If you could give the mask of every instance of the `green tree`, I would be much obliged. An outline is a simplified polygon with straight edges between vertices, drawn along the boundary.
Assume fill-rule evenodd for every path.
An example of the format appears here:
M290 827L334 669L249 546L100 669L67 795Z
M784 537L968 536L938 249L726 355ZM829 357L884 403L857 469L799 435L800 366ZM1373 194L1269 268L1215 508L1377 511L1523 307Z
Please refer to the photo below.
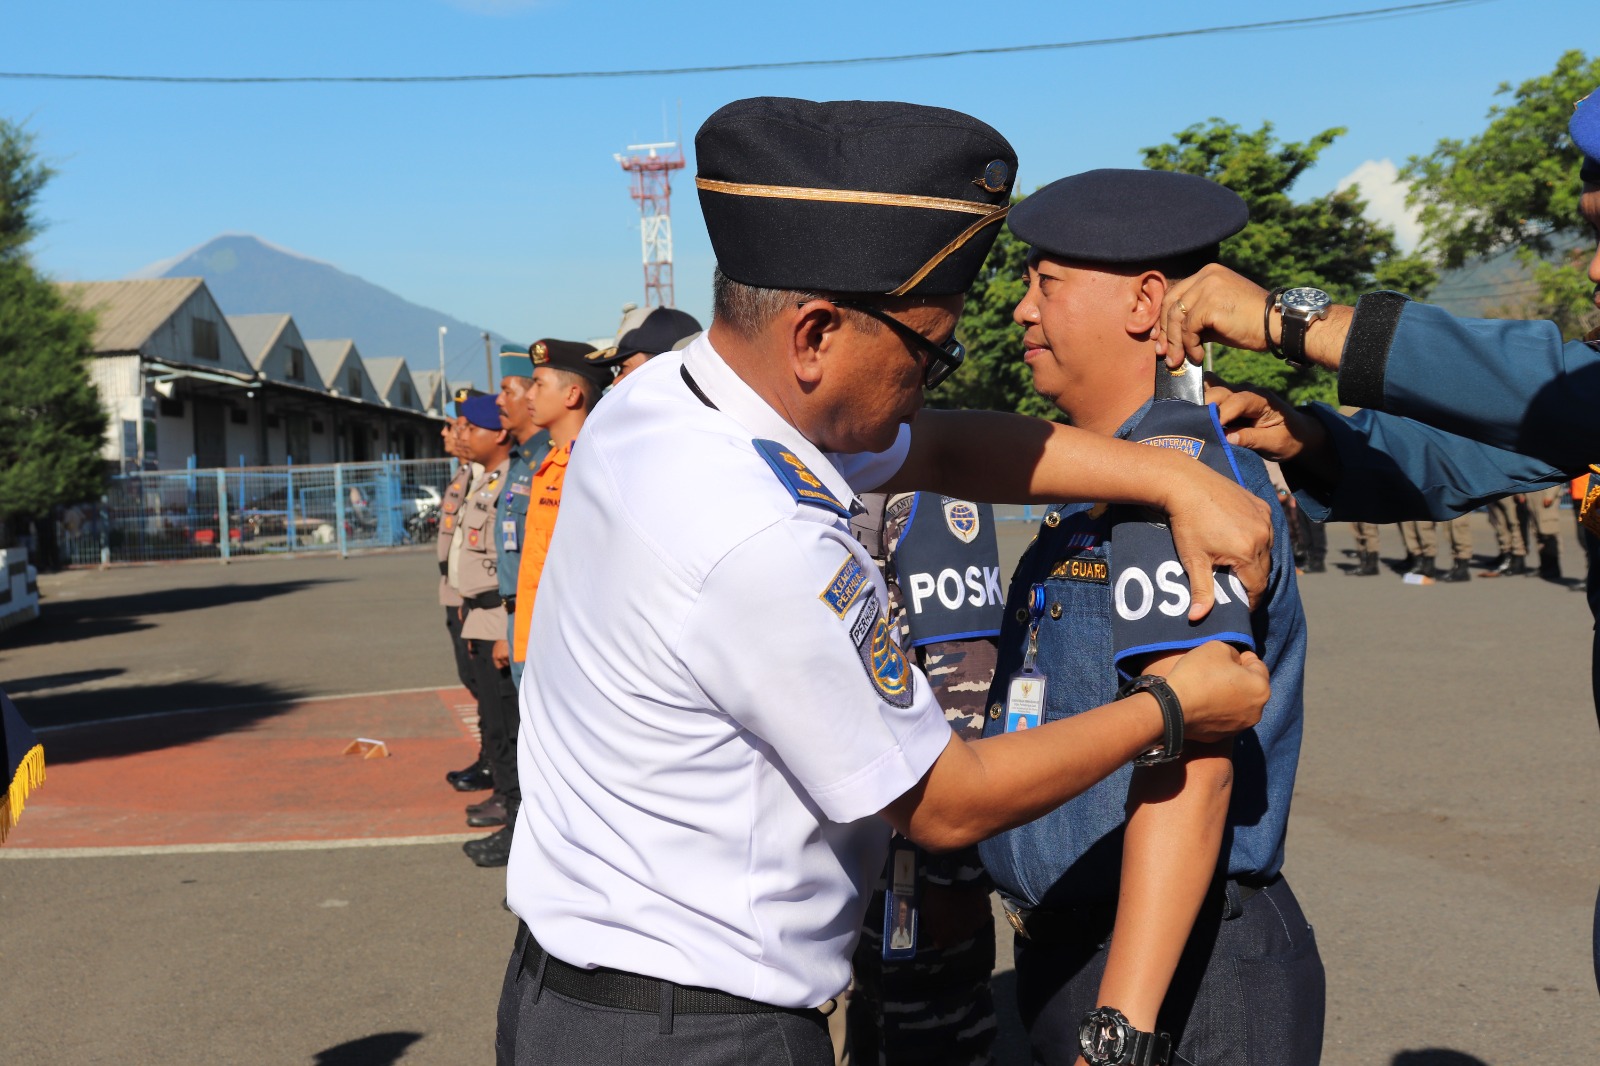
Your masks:
M1143 150L1145 167L1196 174L1215 180L1237 191L1250 207L1251 220L1244 230L1221 244L1222 263L1265 284L1294 283L1322 286L1337 300L1351 302L1364 291L1380 287L1395 288L1421 297L1434 281L1433 270L1422 256L1399 253L1392 229L1367 219L1358 188L1352 187L1301 203L1290 201L1289 190L1344 130L1327 130L1303 144L1277 142L1268 123L1252 133L1218 119L1180 131L1172 142ZM960 334L969 351L967 363L929 400L936 405L983 407L1055 416L1055 409L1032 392L1030 372L1020 360L1022 329L1011 321L1011 312L1025 291L1024 270L1028 249L1007 230L999 236L967 301ZM1215 368L1228 380L1253 382L1284 393L1296 402L1335 398L1334 377L1322 370L1293 370L1273 356L1218 348Z
M55 286L37 272L25 252L27 241L39 231L34 212L36 196L51 174L35 157L32 135L0 118L0 379L5 385L0 391L0 544L19 518L47 518L54 507L97 497L103 489L105 467L100 455L107 421L89 376L93 327L92 317L66 304Z
M1239 193L1250 209L1250 224L1220 246L1221 263L1265 285L1302 284L1323 288L1338 302L1351 302L1373 288L1394 288L1420 298L1434 282L1434 270L1422 255L1400 253L1392 228L1368 219L1357 185L1298 203L1290 200L1289 191L1345 129L1327 129L1303 143L1277 141L1269 123L1252 132L1215 118L1181 131L1172 142L1144 149L1145 167L1195 174L1215 180ZM1320 369L1295 370L1270 355L1218 347L1214 367L1225 379L1258 384L1284 393L1296 403L1336 399L1334 375Z
M1533 291L1525 301L1511 303L1503 310L1507 317L1535 316L1556 319L1568 337L1579 335L1593 319L1592 286L1573 274L1571 262L1550 261L1571 238L1588 236L1578 212L1582 156L1566 132L1574 104L1600 84L1600 61L1575 50L1562 55L1550 73L1513 87L1502 82L1495 95L1512 95L1511 104L1490 106L1484 131L1468 140L1443 139L1429 155L1410 158L1401 175L1412 184L1411 202L1419 206L1426 244L1447 267L1512 247L1533 281Z

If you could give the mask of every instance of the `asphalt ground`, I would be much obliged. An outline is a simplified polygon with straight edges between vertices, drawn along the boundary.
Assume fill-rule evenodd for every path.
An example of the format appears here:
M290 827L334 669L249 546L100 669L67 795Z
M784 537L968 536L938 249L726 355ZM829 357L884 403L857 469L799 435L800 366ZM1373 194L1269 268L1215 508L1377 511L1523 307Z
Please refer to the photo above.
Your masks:
M500 908L503 875L470 866L449 826L462 801L439 781L448 753L472 751L458 719L431 555L402 553L71 572L42 578L46 614L39 623L0 635L0 684L45 733L47 751L65 752L0 855L0 971L7 975L0 1063L479 1063L491 1061L494 1005L515 921ZM1591 623L1582 596L1538 579L1493 578L1419 588L1387 574L1358 580L1335 571L1302 579L1311 632L1305 740L1285 870L1316 927L1330 985L1324 1063L1405 1066L1593 1062L1600 1029L1588 944L1600 859L1591 822L1600 800L1600 738L1587 685ZM390 731L391 760L367 762L333 754L348 732L371 725ZM251 786L285 808L278 821L238 806ZM343 820L319 833L292 828L334 808ZM1006 524L1002 552L1013 557L1029 531ZM304 778L310 802L291 802L282 774ZM1002 937L997 989L1010 989L1008 937ZM1336 568L1351 541L1344 527L1330 528ZM1002 1061L1024 1061L1009 1020ZM371 789L315 784L365 773ZM157 834L150 825L176 811L194 816ZM181 710L196 712L114 725L93 723ZM1572 576L1580 558L1567 531L1562 556ZM1385 528L1384 556L1403 554L1395 529ZM1486 556L1493 541L1480 521L1476 547ZM93 850L121 837L128 853ZM132 774L121 805L115 775Z

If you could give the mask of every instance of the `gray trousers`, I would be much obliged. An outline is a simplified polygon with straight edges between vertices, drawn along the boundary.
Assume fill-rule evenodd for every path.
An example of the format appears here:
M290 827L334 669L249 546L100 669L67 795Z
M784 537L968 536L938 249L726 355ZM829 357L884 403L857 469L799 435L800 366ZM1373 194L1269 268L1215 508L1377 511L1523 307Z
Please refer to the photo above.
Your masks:
M663 1014L597 1006L577 1001L542 987L542 972L528 972L523 965L527 929L521 923L502 989L496 1037L497 1066L611 1066L735 1066L777 1064L784 1066L833 1066L832 1044L825 1025L794 1013L746 1014Z

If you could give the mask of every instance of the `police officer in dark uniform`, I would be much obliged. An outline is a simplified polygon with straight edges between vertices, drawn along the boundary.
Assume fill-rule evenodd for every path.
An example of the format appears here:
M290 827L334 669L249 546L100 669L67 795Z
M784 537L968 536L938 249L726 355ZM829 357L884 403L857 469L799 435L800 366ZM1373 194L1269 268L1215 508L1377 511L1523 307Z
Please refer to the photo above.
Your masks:
M1210 340L1314 363L1339 372L1339 400L1364 409L1347 418L1320 404L1297 409L1260 390L1233 391L1220 404L1243 444L1280 460L1302 503L1316 516L1360 517L1375 521L1454 517L1507 494L1535 493L1583 472L1600 452L1600 331L1566 342L1553 322L1463 319L1389 291L1367 294L1354 308L1332 305L1325 293L1309 288L1267 291L1231 272L1214 267L1167 294L1159 343L1170 361L1203 359L1203 342ZM1588 226L1600 235L1600 94L1599 89L1577 103L1568 127L1582 190L1578 210ZM1600 585L1592 553L1586 586L1591 612L1600 620ZM1600 308L1600 250L1598 246L1586 269ZM1592 681L1600 714L1600 640L1597 635L1592 662ZM1595 972L1600 983L1600 906L1597 900L1594 940Z
M1131 689L1158 691L1175 654L1212 639L1257 651L1272 673L1272 693L1259 725L1234 739L1203 746L1169 743L1142 768L1126 767L1045 816L980 844L982 860L999 887L1015 930L1019 1007L1039 1063L1114 1063L1316 1063L1321 1051L1325 980L1314 937L1281 870L1302 729L1305 631L1286 519L1275 505L1273 563L1266 594L1255 612L1229 574L1216 574L1217 606L1200 624L1188 621L1190 591L1166 528L1136 508L1076 504L1051 507L1010 586L986 736L1014 732L1078 714ZM1245 226L1248 210L1236 194L1203 178L1170 172L1102 170L1062 179L1039 190L1012 211L1008 224L1031 248L1028 293L1016 309L1035 388L1080 428L1186 454L1275 504L1277 493L1260 458L1230 449L1210 408L1180 398L1156 400L1158 361L1150 337L1167 286L1216 258L1218 243Z
M896 834L883 879L868 904L861 938L852 960L854 982L848 1002L847 1029L851 1062L959 1066L989 1062L997 1029L989 980L995 961L991 884L973 847L934 855ZM851 518L851 529L884 573L897 640L923 668L954 732L968 740L982 736L986 693L993 679L1003 597L993 507L929 493L862 494L863 511ZM894 932L903 927L902 946L896 947Z
M496 504L499 591L508 615L506 644L502 657L509 667L513 690L520 684L523 662L512 643L515 626L516 598L525 527L534 472L549 451L551 444L549 434L532 423L526 403L527 391L531 387L534 365L527 349L507 344L502 346L501 362L502 382L497 401L503 424L512 434L513 442L505 486Z

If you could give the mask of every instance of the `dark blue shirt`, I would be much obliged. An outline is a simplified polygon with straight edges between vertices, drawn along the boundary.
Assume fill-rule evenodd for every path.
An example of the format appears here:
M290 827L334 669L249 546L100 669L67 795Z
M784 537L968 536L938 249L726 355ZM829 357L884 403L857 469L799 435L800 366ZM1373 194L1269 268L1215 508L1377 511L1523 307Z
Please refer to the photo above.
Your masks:
M1228 447L1212 408L1187 405L1191 427L1181 434L1165 432L1161 436L1204 444L1199 456L1272 504L1274 540L1270 578L1260 607L1247 615L1248 634L1235 634L1224 613L1194 629L1190 642L1247 637L1272 672L1272 694L1257 727L1237 737L1233 753L1235 778L1224 846L1229 876L1262 879L1276 875L1283 861L1284 838L1301 742L1306 628L1298 594L1287 526L1263 462L1251 453ZM1021 669L1028 627L1030 588L1036 583L1044 585L1046 602L1038 636L1038 665L1047 678L1044 719L1053 722L1114 701L1119 681L1116 653L1138 646L1118 615L1117 585L1129 566L1111 557L1117 523L1141 521L1139 515L1098 505L1077 504L1052 508L1019 565L1009 591L986 736L1004 731L1006 715L992 716L995 704L1004 705L1010 677ZM1126 765L1079 796L1041 818L985 842L980 848L984 864L1004 893L1026 907L1115 902L1120 879L1122 831L1132 768ZM1139 428L1152 406L1146 405L1124 424L1117 436L1143 440ZM1160 633L1150 643L1172 648L1183 643ZM1219 604L1235 599L1224 576ZM1173 612L1162 616L1166 627L1181 619Z

